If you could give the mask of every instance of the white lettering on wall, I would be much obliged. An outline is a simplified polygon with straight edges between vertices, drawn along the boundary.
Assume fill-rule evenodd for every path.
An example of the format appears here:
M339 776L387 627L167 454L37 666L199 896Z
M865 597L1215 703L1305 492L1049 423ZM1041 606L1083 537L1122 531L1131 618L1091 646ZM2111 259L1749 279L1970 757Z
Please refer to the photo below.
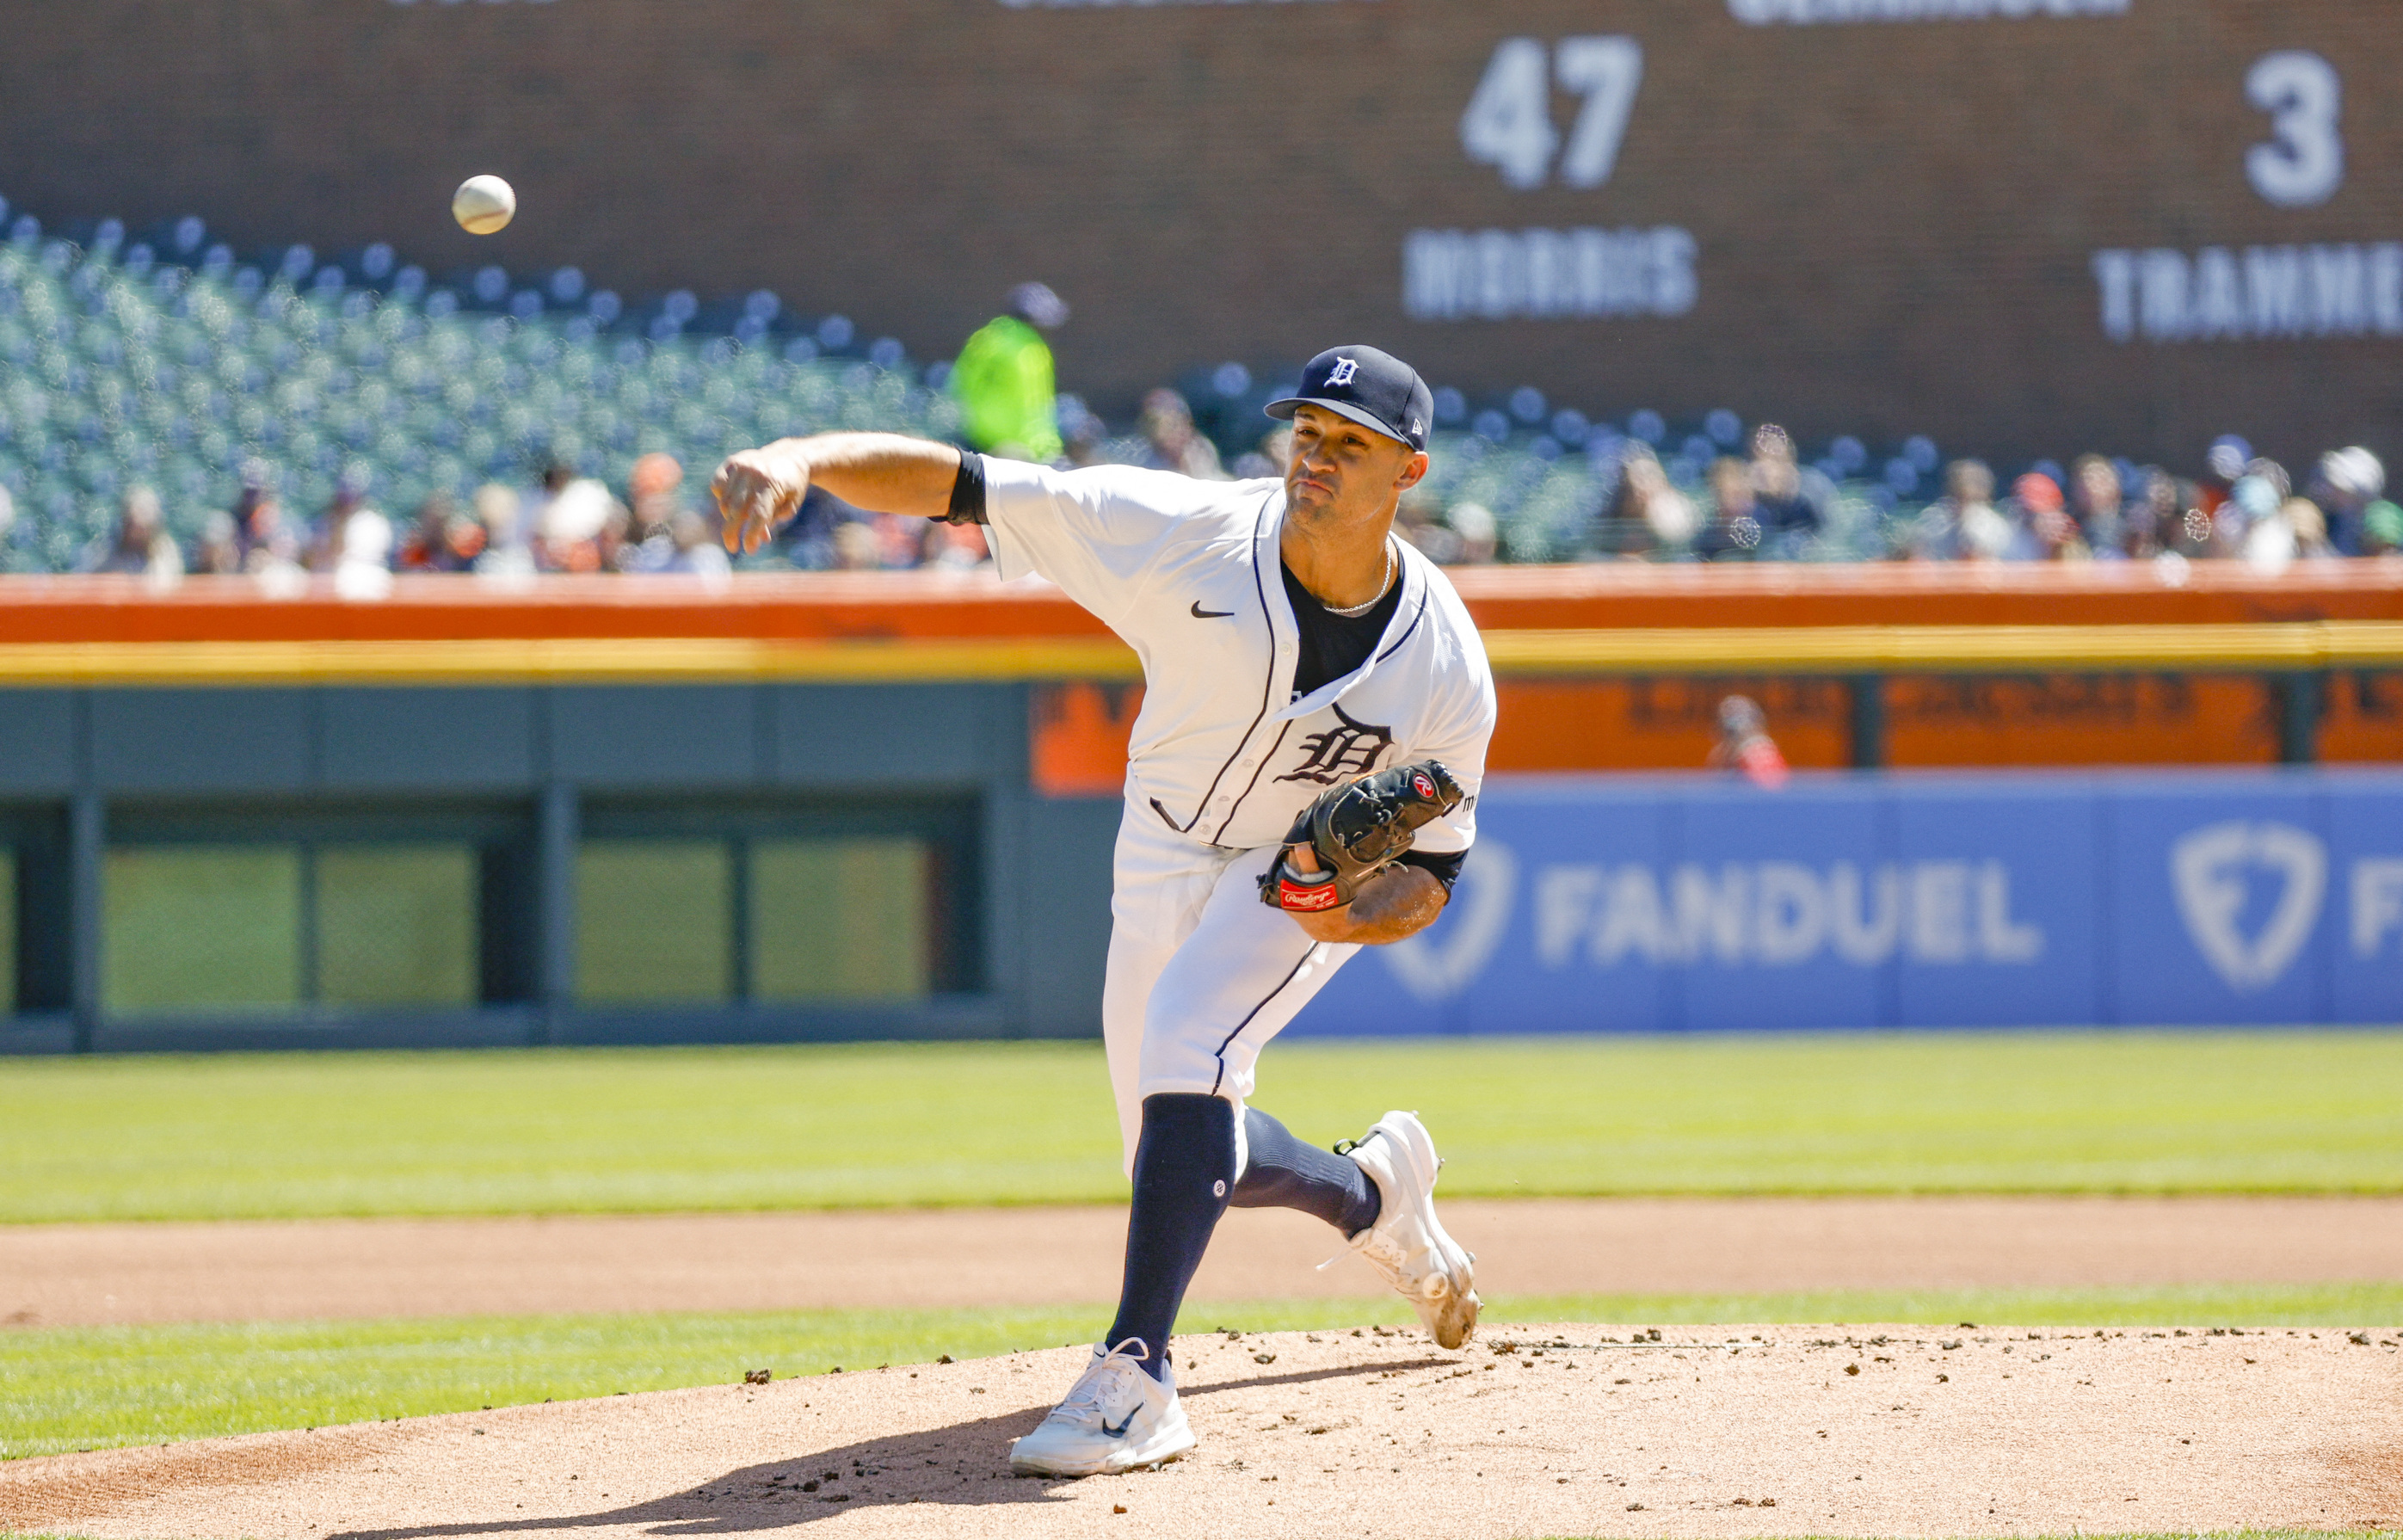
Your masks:
M1580 960L1606 968L1632 959L1656 965L1793 966L1828 955L1856 966L1876 966L1902 951L1912 963L1939 965L2037 964L2047 948L2043 928L2012 913L2008 867L1998 860L1880 865L1867 875L1854 863L1839 862L1822 870L1795 862L1680 864L1664 874L1646 865L1563 865L1539 871L1534 886L1537 959L1555 970ZM2397 876L2396 923L2403 923L2403 876Z
M1552 154L1560 150L1560 130L1552 127L1552 82L1587 99L1569 132L1569 149L1560 157L1560 180L1573 187L1601 187L1619 161L1619 144L1627 135L1627 119L1636 109L1636 88L1644 84L1644 46L1631 38L1563 38L1558 52L1548 55L1540 38L1501 38L1461 118L1461 146L1472 160L1498 170L1504 181L1526 193L1542 187L1552 172Z
M2403 934L2403 858L2368 858L2354 862L2351 882L2351 940L2354 955L2365 960L2378 957L2390 935Z
M1404 250L1404 309L1413 320L1447 320L1684 315L1698 301L1697 246L1689 232L1673 226L1648 229L1416 230L1408 235Z
M1729 12L1740 21L1754 25L1965 20L2093 17L2124 15L2130 10L2130 0L1729 0Z
M1585 99L1559 168L1562 181L1572 187L1591 188L1606 184L1614 169L1643 76L1644 58L1640 44L1632 37L1611 35L1568 37L1560 44L1555 56L1556 76L1563 87Z
M2327 888L2327 854L2325 842L2309 830L2279 822L2233 820L2203 826L2180 837L2171 847L2169 867L2176 907L2199 952L2220 978L2238 992L2266 989L2283 978L2309 940L2317 921ZM2274 881L2277 896L2266 919L2245 933L2258 888Z
M2340 127L2341 91L2339 75L2323 56L2305 50L2285 50L2263 55L2248 71L2244 84L2249 102L2271 117L2272 141L2251 146L2244 160L2250 184L2264 200L2283 207L2311 206L2326 201L2341 185L2345 159Z
M1903 909L1901 874L1891 866L1882 866L1873 871L1866 908L1860 872L1851 862L1839 862L1830 868L1828 882L1828 911L1836 955L1857 965L1872 965L1891 955L1899 937Z
M1644 58L1640 43L1625 35L1566 37L1552 52L1536 37L1504 38L1496 47L1460 121L1461 145L1472 160L1496 167L1509 187L1528 191L1545 186L1563 142L1549 110L1553 83L1584 98L1559 163L1560 180L1572 187L1591 188L1605 185L1611 176L1642 80Z
M1459 124L1463 147L1472 160L1496 167L1508 186L1521 189L1538 188L1546 181L1559 135L1550 119L1548 56L1544 44L1533 37L1511 37L1499 42Z
M2403 243L2204 248L2192 254L2174 249L2099 251L2092 257L2104 334L2116 341L2177 342L2403 335Z
M1980 863L1977 876L1978 953L1988 962L2019 964L2033 963L2042 956L2045 937L2041 929L2030 923L2011 920L2007 869L1998 861Z
M1768 862L1758 867L1756 950L1759 962L1770 966L1805 962L1821 951L1827 931L1827 907L1825 891L1816 874L1804 867L1787 862Z

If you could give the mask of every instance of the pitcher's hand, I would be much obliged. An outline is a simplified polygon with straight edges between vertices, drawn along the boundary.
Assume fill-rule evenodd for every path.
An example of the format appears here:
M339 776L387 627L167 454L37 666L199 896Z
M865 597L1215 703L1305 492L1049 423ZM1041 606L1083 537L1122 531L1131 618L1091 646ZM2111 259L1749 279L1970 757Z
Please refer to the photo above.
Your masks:
M716 470L710 487L720 511L722 542L729 552L743 556L766 546L777 528L796 514L811 484L811 466L797 453L778 444L730 455Z

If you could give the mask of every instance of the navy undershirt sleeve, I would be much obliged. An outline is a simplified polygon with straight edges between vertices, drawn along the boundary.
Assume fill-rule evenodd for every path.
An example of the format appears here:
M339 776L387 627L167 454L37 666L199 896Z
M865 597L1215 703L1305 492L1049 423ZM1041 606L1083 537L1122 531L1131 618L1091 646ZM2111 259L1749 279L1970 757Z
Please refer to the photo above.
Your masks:
M953 525L969 524L985 525L988 521L986 507L987 487L983 455L963 449L961 452L961 462L950 497L948 510L943 521Z
M1447 894L1451 892L1465 864L1467 852L1438 853L1410 851L1398 858L1398 864L1411 866L1429 872L1442 884Z

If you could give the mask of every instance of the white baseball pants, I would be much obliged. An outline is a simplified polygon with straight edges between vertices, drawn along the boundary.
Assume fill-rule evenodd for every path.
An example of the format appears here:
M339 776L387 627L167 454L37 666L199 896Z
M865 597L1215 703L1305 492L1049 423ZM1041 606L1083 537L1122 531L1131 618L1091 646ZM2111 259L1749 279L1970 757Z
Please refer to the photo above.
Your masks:
M1254 1089L1257 1056L1360 947L1314 943L1287 914L1261 904L1256 884L1279 847L1236 852L1201 843L1168 827L1154 809L1130 797L1122 819L1114 862L1113 925L1104 1000L1104 1045L1122 1131L1126 1170L1132 1174L1146 1096L1166 1092L1218 1095L1235 1103L1239 1173L1243 1170L1243 1107Z

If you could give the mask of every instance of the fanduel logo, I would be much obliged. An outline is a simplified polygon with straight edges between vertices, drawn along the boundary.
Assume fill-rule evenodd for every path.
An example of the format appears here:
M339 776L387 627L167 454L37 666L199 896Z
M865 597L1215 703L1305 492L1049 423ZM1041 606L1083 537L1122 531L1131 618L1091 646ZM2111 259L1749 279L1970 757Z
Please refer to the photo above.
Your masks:
M1443 923L1435 930L1376 950L1405 990L1423 1003L1435 1004L1456 997L1480 976L1508 928L1515 903L1518 872L1512 851L1489 839L1479 841L1458 881L1459 893L1449 902Z
M2389 858L2368 858L2355 862L2352 874L2352 940L2354 954L2360 959L2377 958L2388 935L2403 932L2403 860Z
M2230 821L2199 828L2179 839L2172 848L2170 863L2176 905L2189 935L2207 963L2229 987L2241 992L2255 992L2275 983L2294 963L2317 923L2327 886L2327 852L2322 840L2304 829L2279 823ZM2243 934L2243 917L2257 872L2282 884L2266 921L2251 938Z
M1544 868L1535 882L1536 955L1547 967L1561 968L1581 955L1595 966L1612 966L1632 957L1659 965L1688 965L1710 958L1723 964L1795 965L1829 952L1854 965L1876 965L1901 952L1916 963L2032 964L2043 957L2047 939L2041 927L2012 916L2009 872L2004 862L1988 860L1885 864L1867 869L1846 861L1817 868L1791 862L1730 863L1713 867L1686 863L1662 873L1648 866L1560 866Z

